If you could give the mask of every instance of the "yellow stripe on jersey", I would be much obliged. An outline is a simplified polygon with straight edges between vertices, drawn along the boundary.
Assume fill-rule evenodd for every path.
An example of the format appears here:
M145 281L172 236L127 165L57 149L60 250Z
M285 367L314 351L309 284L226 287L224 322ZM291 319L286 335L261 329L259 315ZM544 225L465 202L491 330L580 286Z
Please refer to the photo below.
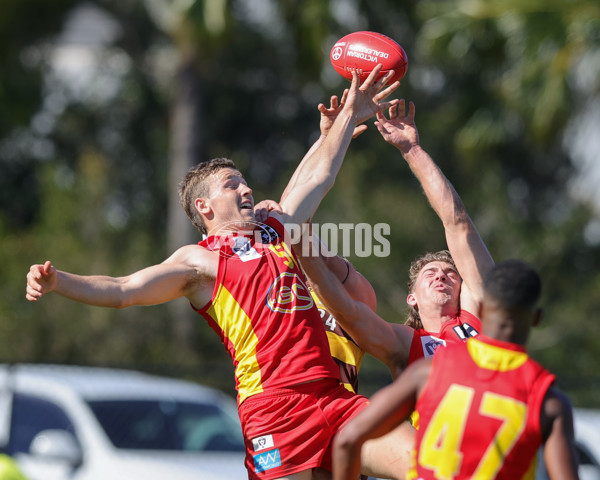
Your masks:
M261 374L256 355L256 350L258 339L252 328L251 320L228 290L221 284L211 306L207 311L223 332L225 336L232 344L235 350L235 359L239 362L236 368L236 377L239 381L239 404L246 398L263 391ZM239 346L243 346L242 350L238 350Z
M475 338L470 338L466 343L470 355L475 363L481 368L497 371L504 372L516 369L520 367L526 362L528 357L526 353L522 352L511 351L492 345L487 344L480 341Z
M533 480L537 477L536 476L538 461L538 457L539 456L535 455L532 460L532 461L528 470L523 477L522 480Z
M357 366L360 362L362 358L362 351L358 346L347 338L340 336L333 332L327 331L327 334L330 347L330 352L333 357L338 359L349 365Z

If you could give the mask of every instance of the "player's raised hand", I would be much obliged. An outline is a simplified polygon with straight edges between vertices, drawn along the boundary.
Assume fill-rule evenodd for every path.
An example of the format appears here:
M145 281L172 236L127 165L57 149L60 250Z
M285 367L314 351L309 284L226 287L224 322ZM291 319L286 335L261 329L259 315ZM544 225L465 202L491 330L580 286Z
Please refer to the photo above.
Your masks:
M320 131L322 136L326 136L338 115L345 105L349 90L345 88L342 97L339 101L337 95L333 95L330 99L330 107L327 107L322 103L317 107L321 115L320 120ZM367 130L367 126L363 124L357 126L354 130L352 138L355 138L365 131Z
M258 222L264 222L268 219L270 211L275 211L280 213L284 212L280 204L273 200L267 199L268 200L263 200L255 205L254 209L255 219Z
M57 279L57 271L50 261L46 261L43 265L41 264L32 265L28 274L27 275L26 298L30 301L37 301L45 294L51 291L56 287Z
M359 75L356 71L352 71L352 83L346 101L346 107L351 108L357 124L360 124L383 109L389 108L398 102L398 100L382 101L390 95L400 84L399 80L386 87L387 83L394 75L394 70L390 71L379 80L375 79L384 65L378 64L371 72L362 84L360 84Z
M419 136L415 121L415 107L413 101L409 102L408 114L406 113L405 100L401 99L398 104L392 105L389 109L389 120L381 110L377 114L377 121L374 123L385 141L395 146L404 153L408 152L412 147L419 144Z

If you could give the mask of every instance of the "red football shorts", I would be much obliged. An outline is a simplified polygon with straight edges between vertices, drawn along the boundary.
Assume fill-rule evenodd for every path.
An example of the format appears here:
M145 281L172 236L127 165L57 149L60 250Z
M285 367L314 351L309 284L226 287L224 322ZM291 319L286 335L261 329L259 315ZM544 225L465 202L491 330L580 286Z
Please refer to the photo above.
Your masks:
M353 417L367 405L368 401L366 397L350 392L335 379L326 379L274 390L254 395L243 402L239 409L246 447L246 466L251 480L272 480L283 476L318 467L323 467L331 472L332 460L331 450L333 437L347 421Z

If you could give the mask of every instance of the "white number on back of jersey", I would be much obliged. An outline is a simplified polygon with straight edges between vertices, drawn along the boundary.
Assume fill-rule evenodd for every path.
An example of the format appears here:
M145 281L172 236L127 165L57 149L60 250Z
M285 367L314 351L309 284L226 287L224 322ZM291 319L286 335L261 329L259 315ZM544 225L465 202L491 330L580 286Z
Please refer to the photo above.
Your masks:
M325 326L326 325L331 329L329 330L334 331L336 327L336 319L331 315L330 314L328 318L325 322Z

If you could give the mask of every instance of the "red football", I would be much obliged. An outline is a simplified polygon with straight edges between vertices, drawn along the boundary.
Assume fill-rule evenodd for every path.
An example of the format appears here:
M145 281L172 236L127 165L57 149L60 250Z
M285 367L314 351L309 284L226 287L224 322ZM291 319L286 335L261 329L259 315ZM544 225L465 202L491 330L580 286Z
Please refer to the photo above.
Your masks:
M367 77L377 64L384 64L378 78L384 75L390 70L394 69L395 73L388 85L403 78L407 69L407 57L403 48L391 38L375 32L365 31L358 31L347 35L338 40L332 48L330 54L330 60L333 67L339 74L348 79L352 79L352 70L358 70L361 82Z

